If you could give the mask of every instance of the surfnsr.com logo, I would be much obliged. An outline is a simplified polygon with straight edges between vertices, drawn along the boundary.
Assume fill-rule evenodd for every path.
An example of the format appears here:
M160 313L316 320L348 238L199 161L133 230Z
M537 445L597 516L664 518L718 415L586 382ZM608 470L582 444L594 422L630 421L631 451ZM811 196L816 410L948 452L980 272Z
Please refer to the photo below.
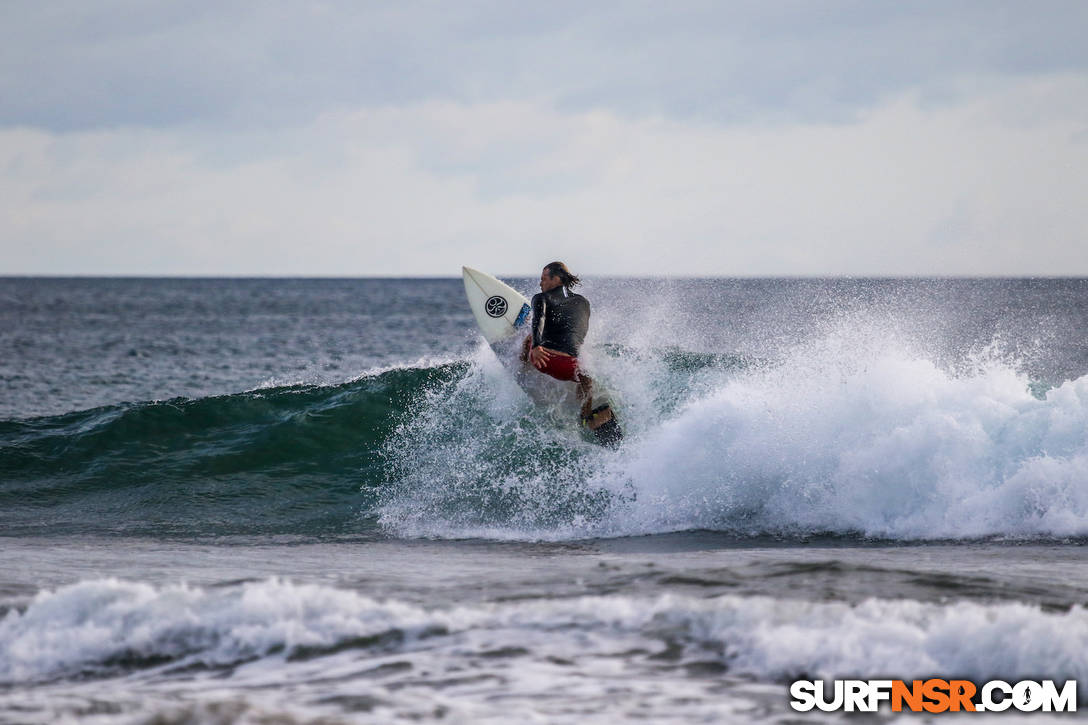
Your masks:
M1011 709L1023 712L1075 712L1077 708L1077 680L1068 680L1059 689L1053 680L1034 681L1026 680L1011 684L1000 680L989 681L979 686L967 680L932 679L908 682L901 680L834 680L832 684L824 681L798 680L790 686L791 706L795 711L806 712L816 708L822 711L877 712L883 702L887 702L893 712L907 711L932 713L955 712L999 712Z

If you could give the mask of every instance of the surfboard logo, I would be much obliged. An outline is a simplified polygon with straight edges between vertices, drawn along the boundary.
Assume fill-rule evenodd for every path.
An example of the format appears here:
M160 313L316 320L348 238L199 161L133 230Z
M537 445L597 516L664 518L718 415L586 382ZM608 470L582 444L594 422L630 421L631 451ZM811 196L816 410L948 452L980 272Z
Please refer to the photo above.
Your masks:
M501 296L495 295L487 299L485 303L485 310L490 317L497 318L504 316L508 309L508 304L505 298Z

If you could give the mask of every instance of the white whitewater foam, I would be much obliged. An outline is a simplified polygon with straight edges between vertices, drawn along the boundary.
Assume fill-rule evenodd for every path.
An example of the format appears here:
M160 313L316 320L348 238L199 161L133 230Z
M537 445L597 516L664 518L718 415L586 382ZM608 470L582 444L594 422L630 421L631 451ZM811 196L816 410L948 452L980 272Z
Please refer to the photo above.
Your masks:
M97 579L38 594L23 614L12 610L0 623L0 680L15 682L74 673L86 668L95 669L121 659L168 658L209 665L228 664L282 650L289 652L302 647L327 647L348 638L373 637L396 628L410 635L414 627L427 621L426 615L413 607L396 603L383 605L351 592L311 585L298 585L275 580L223 590L206 590L180 585L157 588L150 584Z
M1039 399L1030 394L1028 378L1001 360L981 359L964 371L950 372L890 345L860 350L835 350L833 339L802 348L780 365L724 380L714 391L630 445L622 463L608 467L590 483L599 487L634 486L638 500L618 511L602 528L613 535L697 528L760 532L860 532L866 535L907 539L987 537L1080 536L1088 534L1088 376L1066 382Z
M592 362L614 393L628 437L619 453L592 446L546 421L534 425L532 408L486 348L478 349L467 376L452 390L439 391L412 419L412 427L393 439L392 456L403 463L379 508L382 525L397 535L556 540L708 529L746 534L842 533L911 540L999 537L1076 537L1088 535L1088 376L1066 382L1037 398L1028 377L992 349L959 361L955 370L905 348L892 336L870 329L847 329L795 346L785 358L756 368L671 371L662 359L639 353L639 360L597 354ZM582 511L571 491L612 500L608 507ZM506 511L500 515L484 501L497 488ZM660 412L660 394L673 401Z
M875 599L856 604L729 596L710 599L670 595L653 598L614 596L467 605L446 609L427 609L396 601L377 601L352 591L274 580L210 589L102 580L85 582L38 594L24 612L10 612L0 623L0 682L22 683L107 669L121 658L171 658L183 664L225 665L345 644L380 655L421 653L433 667L444 661L459 668L492 666L475 656L486 650L513 646L534 662L549 657L572 658L575 666L592 669L599 658L627 652L664 650L667 642L681 643L687 661L718 659L731 673L766 681L784 681L804 675L823 677L922 677L954 674L978 680L1039 678L1088 680L1088 611L1078 606L1060 614L1024 604L929 603ZM395 631L401 634L380 644L360 640ZM642 657L630 654L632 667Z

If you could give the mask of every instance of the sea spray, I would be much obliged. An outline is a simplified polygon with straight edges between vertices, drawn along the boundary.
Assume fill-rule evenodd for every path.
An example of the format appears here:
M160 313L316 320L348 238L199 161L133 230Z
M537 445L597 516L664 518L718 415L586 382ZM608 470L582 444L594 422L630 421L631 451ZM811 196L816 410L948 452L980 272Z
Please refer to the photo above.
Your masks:
M736 375L643 438L621 465L602 471L590 484L604 485L619 476L639 494L605 529L613 533L644 533L701 528L749 533L806 534L825 532L905 539L1061 536L1084 536L1088 528L1088 376L1069 381L1037 398L1028 379L1005 360L982 357L952 373L886 339L873 338L859 346L857 336L836 336L801 345L779 363Z
M505 538L525 531L544 530L577 535L578 526L600 518L612 502L612 495L585 485L591 467L607 452L583 439L575 421L564 421L536 408L486 346L480 345L465 376L423 389L419 398L400 417L400 423L382 448L387 464L387 484L380 493L379 510L383 527L400 536L481 536Z
M577 436L540 420L480 352L456 390L427 400L408 431L400 430L390 440L402 465L381 504L383 526L398 535L548 539L626 536L694 529L793 536L830 533L906 540L1085 536L1088 526L1088 376L1048 390L1039 389L998 346L985 347L944 366L915 351L889 331L845 317L825 335L797 345L779 359L727 365L712 356L694 371L667 364L672 352L623 348L597 349L591 358L602 376L610 376L621 410L640 411L620 452L613 454L581 445Z

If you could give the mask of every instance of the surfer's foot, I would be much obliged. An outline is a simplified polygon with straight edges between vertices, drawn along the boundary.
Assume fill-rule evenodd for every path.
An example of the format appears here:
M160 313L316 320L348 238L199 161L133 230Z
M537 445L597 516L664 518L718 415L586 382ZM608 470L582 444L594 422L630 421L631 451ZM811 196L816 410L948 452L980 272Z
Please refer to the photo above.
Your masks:
M594 409L590 409L591 401L587 401L583 404L582 413L582 423L591 430L595 430L613 420L613 415L610 407L607 403Z

